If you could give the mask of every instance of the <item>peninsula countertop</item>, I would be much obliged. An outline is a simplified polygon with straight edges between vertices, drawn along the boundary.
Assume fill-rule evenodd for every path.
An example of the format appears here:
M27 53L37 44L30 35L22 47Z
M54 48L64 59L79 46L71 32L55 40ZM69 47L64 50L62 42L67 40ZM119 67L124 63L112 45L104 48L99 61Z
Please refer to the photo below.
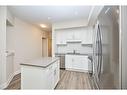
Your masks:
M38 58L33 60L27 61L25 62L20 64L20 65L33 66L45 68L47 67L56 61L60 59L57 57L40 57L42 58Z
M55 55L79 55L88 56L92 56L94 54L92 53L55 53Z

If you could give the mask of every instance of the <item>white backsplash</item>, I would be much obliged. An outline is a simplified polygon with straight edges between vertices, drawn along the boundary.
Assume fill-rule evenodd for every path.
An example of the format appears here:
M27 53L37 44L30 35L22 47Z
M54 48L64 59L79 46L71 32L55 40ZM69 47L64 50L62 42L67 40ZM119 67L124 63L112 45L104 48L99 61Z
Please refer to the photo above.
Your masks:
M82 46L81 43L69 43L65 46L61 46L63 45L57 47L57 51L59 51L56 53L69 53L73 52L74 49L76 51L76 53L87 54L93 53L93 48L89 46Z
M67 53L67 46L58 46L57 49L57 53Z

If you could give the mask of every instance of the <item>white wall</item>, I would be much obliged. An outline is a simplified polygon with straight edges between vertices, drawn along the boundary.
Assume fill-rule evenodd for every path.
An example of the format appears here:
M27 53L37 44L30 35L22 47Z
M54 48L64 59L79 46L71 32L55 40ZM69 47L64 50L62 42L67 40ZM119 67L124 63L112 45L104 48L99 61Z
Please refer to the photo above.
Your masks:
M6 87L11 80L15 73L19 73L20 71L20 63L24 62L29 59L32 59L43 56L42 55L42 37L46 37L47 36L45 31L43 31L40 29L36 27L31 24L14 17L9 11L6 6L0 6L0 88L2 89ZM13 60L13 56L6 56L11 53L10 52L14 52L15 54L14 58ZM10 51L8 52L10 53L6 53L6 51Z
M68 43L68 45L66 46L58 46L58 52L55 53L70 53L74 51L72 50L76 50L76 53L87 54L88 54L92 55L93 51L92 47L88 46L83 46L79 43Z
M20 63L24 62L28 59L32 59L35 58L43 56L42 55L42 32L41 30L37 28L32 25L29 24L16 18L15 19L14 27L8 27L7 30L7 50L12 51L14 51L15 54L14 59L14 70L15 72L19 70L20 70Z
M6 48L6 7L2 6L0 6L0 89L2 85L2 82L3 84L6 80L6 68L5 70L6 66L6 52L5 54Z

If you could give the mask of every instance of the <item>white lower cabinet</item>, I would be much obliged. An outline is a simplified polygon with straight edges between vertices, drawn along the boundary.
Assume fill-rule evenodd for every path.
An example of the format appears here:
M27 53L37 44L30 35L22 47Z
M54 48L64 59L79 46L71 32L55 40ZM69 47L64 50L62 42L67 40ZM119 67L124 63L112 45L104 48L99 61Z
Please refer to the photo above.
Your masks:
M65 55L65 68L72 68L72 64L74 61L74 60L73 56L69 55Z
M78 55L66 55L65 60L65 68L69 70L80 71L87 72L88 70L88 56Z
M46 85L46 87L44 88L49 89L53 89L54 87L54 69L53 65L52 65L48 67L47 70L46 74L47 80L45 81Z
M54 89L57 84L59 80L59 61L57 61L53 63L49 66L45 68L40 67L36 66L31 66L21 65L21 89Z
M59 80L59 74L60 76L59 69L60 68L58 63L60 62L58 61L54 63L54 69L53 73L54 79L53 77L54 81L54 84L53 82L54 87L54 89L57 84Z
M48 69L49 69L47 73L47 83L46 81L47 85L47 89L54 89L57 84L59 80L59 61L56 61L55 63L51 65Z

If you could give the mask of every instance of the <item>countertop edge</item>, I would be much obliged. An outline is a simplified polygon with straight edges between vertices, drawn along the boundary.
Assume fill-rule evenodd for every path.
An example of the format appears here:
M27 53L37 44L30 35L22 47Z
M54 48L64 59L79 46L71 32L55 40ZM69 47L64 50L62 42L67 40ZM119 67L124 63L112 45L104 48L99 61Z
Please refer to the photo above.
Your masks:
M20 65L29 66L37 67L46 68L58 60L60 59L58 58L54 59L56 60L50 62L49 64L45 66L35 65L30 64L20 63Z
M66 54L62 53L57 53L54 55L79 55L88 56L92 56L94 54L74 54L64 53Z

